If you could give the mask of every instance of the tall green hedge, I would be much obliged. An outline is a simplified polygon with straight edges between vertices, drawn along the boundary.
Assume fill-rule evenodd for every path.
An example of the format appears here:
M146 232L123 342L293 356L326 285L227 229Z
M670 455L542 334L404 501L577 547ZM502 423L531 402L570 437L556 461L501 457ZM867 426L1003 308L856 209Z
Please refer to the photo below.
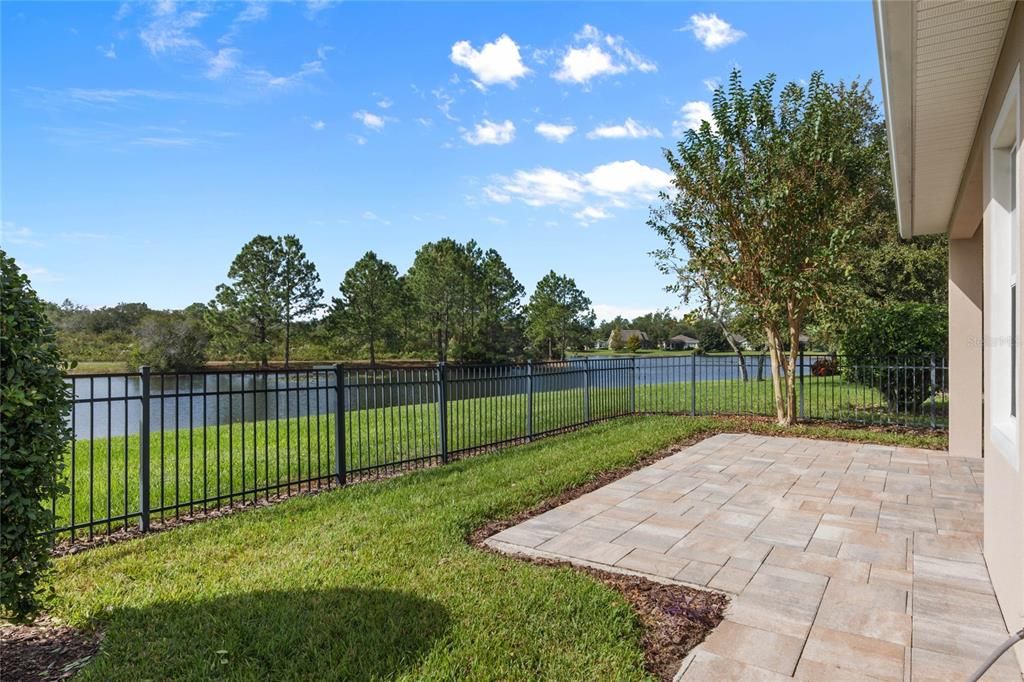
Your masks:
M840 347L844 355L843 374L847 380L876 387L887 397L890 409L902 411L916 411L929 397L933 391L931 359L941 360L948 354L948 314L946 306L918 303L891 303L871 308L862 312L854 323L850 324L841 338ZM935 371L936 383L943 383L941 371Z
M64 416L70 408L70 397L62 375L67 366L57 349L54 332L46 316L44 307L13 259L0 249L0 549L2 553L0 605L5 616L14 620L30 618L37 610L37 583L50 564L49 542L41 533L51 528L52 518L48 501L63 490L62 477L63 454L70 435Z

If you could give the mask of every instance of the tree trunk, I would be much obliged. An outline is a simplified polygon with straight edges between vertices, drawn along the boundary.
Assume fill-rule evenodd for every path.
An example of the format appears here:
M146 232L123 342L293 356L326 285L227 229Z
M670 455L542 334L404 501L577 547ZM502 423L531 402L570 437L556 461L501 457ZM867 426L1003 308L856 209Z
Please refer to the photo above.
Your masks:
M370 363L371 367L375 366L375 351L374 338L371 336L369 340L369 347Z
M286 315L285 326L286 331L285 335L284 364L285 368L289 368L290 352L290 315Z
M720 320L718 320L719 325L728 343L736 355L742 381L745 382L749 381L747 368L742 350L737 346L725 324Z
M796 424L798 415L797 410L796 384L798 379L797 372L801 370L797 367L799 359L799 341L802 319L802 311L790 302L787 306L788 312L789 344L790 344L787 363L787 398L788 418L787 423L791 425Z
M769 356L771 364L773 389L776 411L777 423L784 426L790 424L789 416L787 412L788 404L786 397L786 389L783 385L779 370L783 368L784 361L781 351L781 345L775 329L766 325L765 330L768 341Z
M764 377L763 376L764 363L765 359L765 355L763 352L758 355L757 375L756 379L758 382L763 381Z

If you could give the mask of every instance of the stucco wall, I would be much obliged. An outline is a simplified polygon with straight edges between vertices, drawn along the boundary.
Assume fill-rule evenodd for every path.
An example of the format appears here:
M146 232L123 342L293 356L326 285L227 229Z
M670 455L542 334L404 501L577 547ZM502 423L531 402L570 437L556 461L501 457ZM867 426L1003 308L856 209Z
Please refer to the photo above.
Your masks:
M983 271L983 230L979 226L971 238L949 240L949 406L950 436L949 451L951 455L966 457L981 457L983 453L983 402L980 398L983 392ZM980 222L981 213L980 209L977 216Z
M984 547L986 560L1007 625L1012 631L1024 626L1024 465L1021 454L1023 417L1017 420L1017 465L1013 466L1008 456L997 449L991 436L992 416L989 408L984 417L985 481L985 526ZM980 154L981 160L985 233L984 261L986 265L984 309L991 311L991 283L988 276L994 258L1005 257L1005 253L994 253L989 244L992 231L989 227L993 205L990 171L990 138L1012 80L1024 57L1024 3L1018 3L1011 21L998 65L995 71L976 138L972 158ZM1007 366L994 366L990 352L984 354L985 386L989 386L995 373L1009 371ZM1018 386L1024 386L1024 365L1022 347L1017 345ZM990 311L984 321L986 345L994 342L991 328L993 316ZM1024 646L1016 646L1014 652L1024 669ZM1024 196L1024 180L1018 174L1018 196ZM1018 242L1021 247L1020 263L1024 264L1024 238ZM1022 297L1018 297L1018 320L1022 319ZM1020 102L1019 111L1024 112L1024 102Z

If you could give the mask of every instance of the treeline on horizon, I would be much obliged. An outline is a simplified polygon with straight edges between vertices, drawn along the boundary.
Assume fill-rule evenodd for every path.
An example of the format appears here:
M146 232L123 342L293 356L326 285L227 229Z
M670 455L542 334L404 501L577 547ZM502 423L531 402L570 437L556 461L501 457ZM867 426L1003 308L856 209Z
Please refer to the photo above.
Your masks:
M551 271L539 280L531 297L496 250L445 238L422 245L406 273L369 250L345 274L332 296L326 297L316 268L297 237L258 235L242 247L210 302L193 304L181 310L156 310L139 301L92 309L69 302L47 304L48 313L57 330L58 342L68 359L78 362L120 362L149 365L156 370L181 371L197 368L211 360L259 363L303 361L404 359L491 363L533 359L556 359L592 345L596 321L590 300L571 277Z

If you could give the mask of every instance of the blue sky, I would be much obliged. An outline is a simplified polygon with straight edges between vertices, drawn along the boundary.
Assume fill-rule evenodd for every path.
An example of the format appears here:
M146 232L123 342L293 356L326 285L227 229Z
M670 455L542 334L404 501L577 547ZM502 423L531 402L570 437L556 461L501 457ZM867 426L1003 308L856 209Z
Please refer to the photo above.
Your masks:
M3 3L2 12L2 244L29 273L42 297L95 306L141 300L161 309L209 300L241 245L257 233L296 233L319 268L326 293L333 295L346 269L369 248L405 270L421 243L449 236L499 250L528 291L550 269L571 275L590 296L599 317L630 316L676 304L648 253L660 243L645 223L652 198L667 179L661 150L705 111L712 85L738 66L748 83L772 71L783 81L803 79L818 68L834 79L878 78L870 3L439 4L303 3Z

